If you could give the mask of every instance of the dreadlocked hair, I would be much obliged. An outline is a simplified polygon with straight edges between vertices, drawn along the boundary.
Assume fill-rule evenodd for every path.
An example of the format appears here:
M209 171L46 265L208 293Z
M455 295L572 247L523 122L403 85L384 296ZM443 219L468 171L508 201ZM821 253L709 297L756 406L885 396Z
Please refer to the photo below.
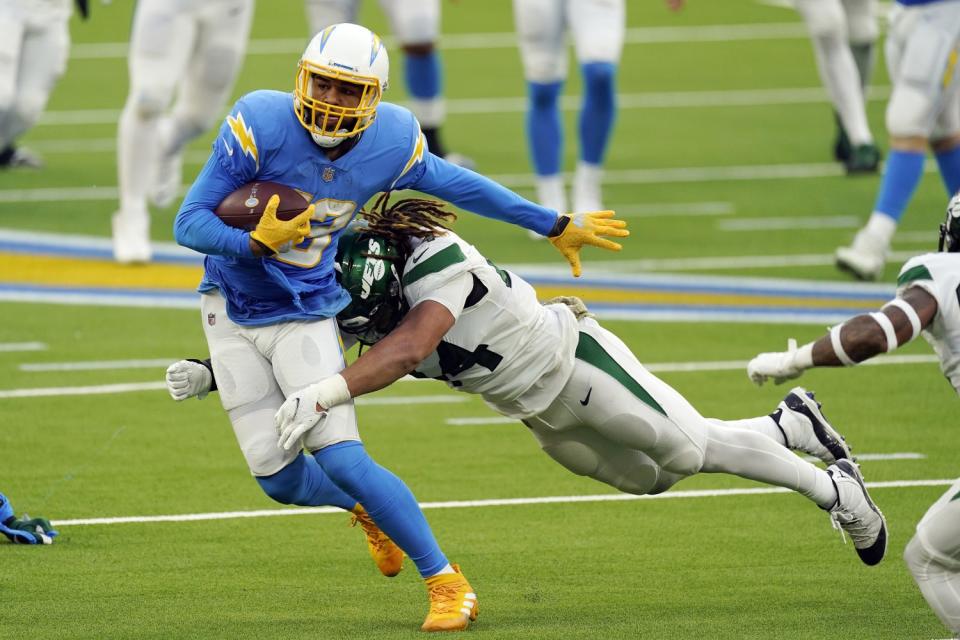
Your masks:
M391 192L384 192L369 210L364 209L360 214L368 224L367 232L383 236L395 242L401 242L410 237L426 239L442 234L449 230L449 225L458 218L454 212L446 210L440 202L433 200L409 198L398 201L387 207Z

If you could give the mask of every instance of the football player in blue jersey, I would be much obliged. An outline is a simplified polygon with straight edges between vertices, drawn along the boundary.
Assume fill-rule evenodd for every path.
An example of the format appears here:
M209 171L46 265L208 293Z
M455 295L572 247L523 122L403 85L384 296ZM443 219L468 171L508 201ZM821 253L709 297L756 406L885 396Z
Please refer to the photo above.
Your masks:
M272 418L287 396L345 367L335 316L351 299L336 281L333 267L337 238L362 205L378 192L394 189L414 189L441 197L463 208L545 234L570 262L576 276L580 273L579 250L585 243L617 251L621 246L601 236L626 237L623 221L611 220L612 211L562 215L529 202L476 173L457 167L430 153L415 117L406 109L380 101L388 78L388 58L379 36L356 24L333 24L311 40L299 62L294 94L259 90L240 99L222 125L211 155L186 197L174 223L177 242L208 255L200 288L203 323L222 400L251 471L267 494L284 504L341 506L363 518L372 552L384 574L396 574L404 551L428 582L431 605L423 630L463 629L476 615L476 597L464 578L442 553L412 493L398 477L378 465L364 452L352 402L336 407L323 429L314 430L301 443L309 454L278 448ZM249 233L226 225L212 212L229 193L253 180L276 181L311 195L312 205L290 222L276 219L277 198L271 201L255 230Z
M890 137L890 149L873 210L865 226L856 234L851 245L836 249L836 265L860 280L875 280L881 276L896 228L922 178L928 148L933 150L948 196L960 189L960 66L957 62L960 43L960 3L956 0L897 0L891 15L885 46L887 64L893 88L886 110L886 124Z

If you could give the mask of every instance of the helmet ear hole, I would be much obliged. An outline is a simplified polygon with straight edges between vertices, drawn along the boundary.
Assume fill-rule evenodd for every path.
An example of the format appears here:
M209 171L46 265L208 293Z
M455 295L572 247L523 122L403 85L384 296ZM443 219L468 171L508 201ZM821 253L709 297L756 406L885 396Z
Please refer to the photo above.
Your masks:
M355 227L345 231L338 241L337 262L337 276L341 286L351 296L351 301L338 315L338 321L343 331L353 335L363 344L372 345L380 340L396 327L407 311L407 307L403 294L401 277L405 256L400 244L385 237L365 232Z

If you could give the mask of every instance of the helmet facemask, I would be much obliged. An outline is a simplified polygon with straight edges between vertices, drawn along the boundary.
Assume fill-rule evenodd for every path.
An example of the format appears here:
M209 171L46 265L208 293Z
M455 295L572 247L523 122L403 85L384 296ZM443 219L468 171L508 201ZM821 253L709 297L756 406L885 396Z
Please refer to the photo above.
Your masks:
M311 134L316 143L325 147L335 146L345 139L356 135L371 125L376 115L376 109L381 97L379 82L376 78L366 77L327 67L321 67L302 59L299 64L295 90L295 112L300 122ZM315 77L324 78L332 82L347 82L356 87L359 94L359 100L355 108L331 104L314 97Z
M399 244L374 234L348 231L339 239L336 265L337 277L341 285L351 295L351 303L337 315L337 320L341 330L356 337L364 345L373 345L392 331L400 322L408 310L402 291L401 275L406 256Z
M940 233L938 250L942 252L960 252L960 192L957 192L950 201L947 208L945 221L940 226Z

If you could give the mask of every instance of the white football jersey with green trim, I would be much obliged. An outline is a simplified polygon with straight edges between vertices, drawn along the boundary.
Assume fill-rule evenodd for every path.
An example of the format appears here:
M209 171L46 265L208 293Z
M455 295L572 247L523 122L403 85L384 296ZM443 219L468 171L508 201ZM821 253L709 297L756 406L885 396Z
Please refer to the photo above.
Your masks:
M897 295L901 296L906 289L916 286L921 287L936 299L938 310L931 324L922 332L924 337L933 348L940 360L942 372L960 394L960 253L930 253L911 258L902 266L897 283Z
M403 290L410 308L429 299L447 306L456 321L438 346L417 368L414 375L440 379L459 391L480 394L494 410L509 417L524 418L541 412L556 398L571 374L578 337L577 320L565 305L540 305L533 287L515 274L498 268L483 257L474 247L451 232L429 240L410 240L411 249L403 271Z

